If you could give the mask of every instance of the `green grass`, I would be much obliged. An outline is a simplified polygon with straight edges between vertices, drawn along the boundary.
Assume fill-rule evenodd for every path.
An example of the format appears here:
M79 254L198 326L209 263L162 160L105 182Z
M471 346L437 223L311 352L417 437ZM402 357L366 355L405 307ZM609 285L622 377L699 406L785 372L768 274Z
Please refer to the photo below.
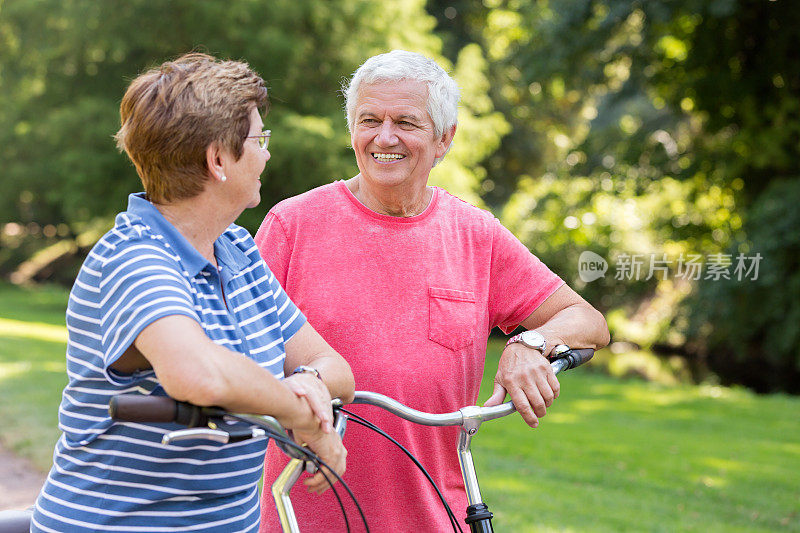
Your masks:
M623 381L577 370L561 375L562 393L537 430L530 430L517 415L485 424L472 442L484 498L495 513L495 523L502 531L800 531L800 398L781 395L757 396L745 390L706 386L666 386L638 381ZM485 377L493 376L499 347L492 344ZM481 399L489 396L489 383L484 383Z
M743 390L709 386L667 385L615 379L578 369L561 376L562 395L536 430L529 429L517 415L484 424L472 443L484 497L495 514L494 524L498 531L539 531L613 532L622 531L717 531L721 532L800 531L800 398L781 395L758 396ZM66 381L64 359L66 291L56 288L28 290L0 284L0 442L33 459L43 470L49 468L53 445L58 436L57 413L61 390ZM481 399L487 398L501 345L491 342Z
M30 459L43 471L49 470L54 445L60 434L57 427L57 414L61 391L66 384L65 363L66 330L64 320L67 297L66 291L56 287L39 288L32 290L0 284L0 421L0 441L6 447Z

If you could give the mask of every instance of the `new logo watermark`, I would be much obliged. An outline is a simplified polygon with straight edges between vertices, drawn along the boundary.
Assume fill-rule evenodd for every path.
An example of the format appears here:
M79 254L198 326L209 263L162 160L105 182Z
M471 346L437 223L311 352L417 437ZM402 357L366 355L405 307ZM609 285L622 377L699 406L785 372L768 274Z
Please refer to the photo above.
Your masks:
M616 255L614 267L614 280L646 281L653 278L662 279L708 280L717 281L722 279L742 281L747 280L758 280L760 264L763 258L759 252L753 255L711 254L704 256L697 254L682 254L676 259L668 258L666 254L622 254ZM588 283L604 277L609 268L609 264L602 256L590 251L583 251L578 260L578 272L581 280Z
M590 251L585 251L580 254L578 272L581 280L587 283L598 279L605 276L605 274L608 269L608 263L602 256Z

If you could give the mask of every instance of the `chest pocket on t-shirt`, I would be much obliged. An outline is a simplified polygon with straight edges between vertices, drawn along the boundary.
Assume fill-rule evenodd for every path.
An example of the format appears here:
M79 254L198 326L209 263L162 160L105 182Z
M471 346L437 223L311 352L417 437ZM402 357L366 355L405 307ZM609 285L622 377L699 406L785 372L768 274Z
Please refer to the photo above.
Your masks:
M477 321L475 293L471 292L452 289L429 287L429 339L451 350L456 350L472 344Z

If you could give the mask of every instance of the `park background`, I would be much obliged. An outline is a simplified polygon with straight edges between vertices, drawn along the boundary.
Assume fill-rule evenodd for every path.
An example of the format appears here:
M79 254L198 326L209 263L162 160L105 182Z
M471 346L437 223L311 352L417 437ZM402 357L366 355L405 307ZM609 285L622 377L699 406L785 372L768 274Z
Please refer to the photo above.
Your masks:
M273 131L260 207L245 212L238 222L254 232L269 207L282 199L357 172L344 117L341 84L368 56L400 47L430 55L451 72L463 89L458 130L452 151L432 173L432 183L496 214L531 250L608 317L613 343L590 366L562 379L565 393L540 429L531 434L519 420L502 421L478 437L476 456L485 466L486 495L508 527L560 531L679 530L763 531L800 529L800 347L800 4L786 0L511 1L491 0L286 0L182 1L0 0L0 419L0 443L47 469L56 432L56 411L65 379L63 314L68 289L86 253L141 186L132 165L114 147L119 102L128 83L141 71L192 49L247 62L269 83L271 106L264 125ZM491 343L486 374L493 375L499 345Z

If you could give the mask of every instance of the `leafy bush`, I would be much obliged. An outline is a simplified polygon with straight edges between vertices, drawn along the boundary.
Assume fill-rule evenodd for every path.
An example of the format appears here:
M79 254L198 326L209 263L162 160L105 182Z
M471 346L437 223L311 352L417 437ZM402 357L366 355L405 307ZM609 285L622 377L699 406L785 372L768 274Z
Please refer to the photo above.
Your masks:
M759 197L752 207L744 227L747 238L733 245L728 252L735 259L739 253L752 258L761 254L758 276L752 274L742 281L732 275L730 280L704 281L698 287L695 296L688 301L690 322L689 334L698 347L697 353L724 383L741 383L760 392L780 390L800 394L800 273L800 201L800 180L774 181Z

